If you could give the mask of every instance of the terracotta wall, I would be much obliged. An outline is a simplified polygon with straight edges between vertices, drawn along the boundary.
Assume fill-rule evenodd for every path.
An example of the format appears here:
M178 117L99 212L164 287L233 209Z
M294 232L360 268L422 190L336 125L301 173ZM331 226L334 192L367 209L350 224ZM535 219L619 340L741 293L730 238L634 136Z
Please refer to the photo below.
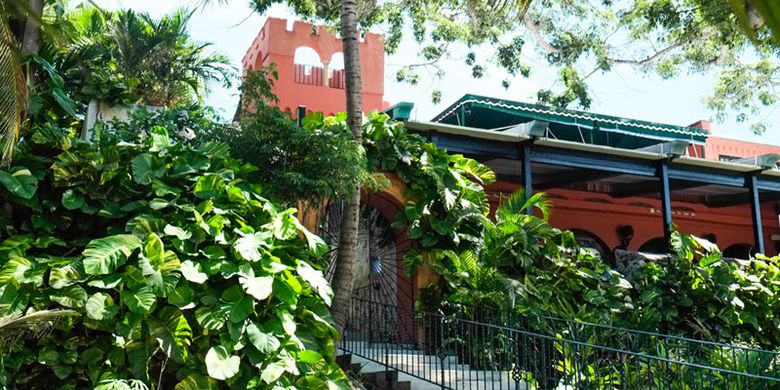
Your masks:
M566 229L579 229L589 232L605 243L608 249L613 249L621 243L617 231L620 225L632 225L635 233L628 249L636 250L649 240L663 236L661 209L660 200L645 198L613 198L608 195L590 192L556 189L545 191L552 197L553 204L551 224L556 227ZM673 220L679 231L700 236L714 234L721 249L737 244L753 245L754 241L753 237L751 211L748 205L717 208L710 208L704 205L672 200ZM770 236L780 234L780 228L774 204L768 203L762 205L764 237L768 254L777 254ZM507 196L520 187L510 183L497 183L489 189L494 206L498 204L501 198Z
M292 30L288 32L288 22L283 19L269 18L248 50L243 60L244 73L274 63L280 75L274 90L279 100L279 106L295 115L296 108L301 105L307 106L307 111L320 111L328 115L345 111L345 91L340 86L340 79L331 84L326 77L326 73L331 77L340 78L338 71L314 70L314 73L322 72L321 83L301 82L301 78L310 79L300 75L296 83L295 50L301 47L308 47L316 51L323 63L330 61L336 53L342 53L342 41L324 27L296 21L292 25ZM384 44L380 35L367 33L360 44L364 112L386 108L383 98L384 88Z

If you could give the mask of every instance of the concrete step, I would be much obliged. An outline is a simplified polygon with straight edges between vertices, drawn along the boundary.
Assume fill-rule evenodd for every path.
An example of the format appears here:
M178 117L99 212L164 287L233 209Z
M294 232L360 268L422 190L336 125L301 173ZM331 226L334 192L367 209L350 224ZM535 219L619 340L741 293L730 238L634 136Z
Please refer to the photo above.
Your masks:
M505 383L504 388L507 384L514 383L509 372L503 371L486 371L482 370L476 371L469 370L469 367L464 365L458 365L454 368L446 369L443 371L445 384L459 382L486 382ZM400 365L390 365L390 370L395 369L399 370L401 374L406 373L412 374L435 382L440 382L442 377L442 371L439 367L435 367L423 365L412 366ZM368 373L383 372L389 369L383 364L372 362L361 362L361 373Z

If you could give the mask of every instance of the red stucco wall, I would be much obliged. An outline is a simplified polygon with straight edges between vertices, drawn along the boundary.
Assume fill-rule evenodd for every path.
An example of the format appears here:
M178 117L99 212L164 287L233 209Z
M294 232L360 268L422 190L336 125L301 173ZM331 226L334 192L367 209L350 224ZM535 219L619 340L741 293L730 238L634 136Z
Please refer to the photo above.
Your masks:
M310 85L295 82L294 75L295 70L294 59L296 49L306 46L316 51L323 62L330 61L334 54L342 52L342 41L322 26L314 26L309 23L294 21L291 32L287 30L287 21L283 19L269 18L248 50L243 60L243 68L245 72L275 63L279 76L274 91L279 99L279 106L295 114L296 107L303 105L307 107L307 111L321 111L327 115L345 111L345 90L323 85ZM384 43L378 34L366 34L360 46L364 112L385 108L382 97L384 92Z
M553 207L550 221L553 226L564 229L578 229L586 231L603 241L610 250L618 246L621 242L616 230L622 225L632 225L635 233L628 250L636 250L649 240L663 236L660 200L645 198L614 198L606 194L571 190L553 189L546 192L552 197ZM721 249L737 244L753 245L752 220L750 209L748 205L718 208L712 208L699 204L672 200L673 220L679 231L700 236L714 234ZM780 234L780 227L773 203L762 204L764 235L767 252L771 254L777 254L770 236ZM492 203L496 205L504 198L520 188L517 184L499 182L489 188Z

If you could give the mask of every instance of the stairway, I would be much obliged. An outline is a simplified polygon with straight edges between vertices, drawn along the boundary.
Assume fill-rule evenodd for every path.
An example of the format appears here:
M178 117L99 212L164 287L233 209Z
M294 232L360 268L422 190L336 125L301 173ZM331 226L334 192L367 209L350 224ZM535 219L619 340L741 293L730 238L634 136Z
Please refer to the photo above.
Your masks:
M339 349L339 354L350 360L349 365L354 368L359 368L360 375L375 384L375 389L422 390L442 390L442 382L445 389L464 390L527 390L525 382L514 382L509 371L496 371L472 369L466 364L459 364L457 356L446 356L442 359L437 356L425 354L411 346L376 343L369 343L362 341L348 341L343 349Z

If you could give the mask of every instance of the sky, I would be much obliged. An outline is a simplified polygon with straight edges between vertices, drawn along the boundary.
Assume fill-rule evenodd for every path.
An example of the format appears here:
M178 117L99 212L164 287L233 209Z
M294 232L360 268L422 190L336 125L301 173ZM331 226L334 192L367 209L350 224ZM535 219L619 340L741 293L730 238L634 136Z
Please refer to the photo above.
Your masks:
M713 88L716 81L712 75L686 75L670 80L663 80L655 76L642 74L629 68L618 67L605 75L595 75L589 79L593 103L589 111L623 117L685 126L702 119L709 120L714 116L701 101ZM505 73L491 79L489 71L484 79L472 79L470 68L461 61L465 54L454 53L454 57L441 63L447 73L440 82L430 77L422 77L418 86L412 86L396 82L393 75L400 65L414 62L416 58L408 53L416 53L417 49L412 42L404 41L396 55L386 57L385 84L385 100L392 103L407 101L415 103L412 119L429 120L463 95L468 93L513 100L533 102L532 94L540 88L549 88L554 77L552 69L548 72L543 63L532 64L532 75L529 79L516 78L508 90L500 86ZM195 41L214 43L214 49L228 56L239 70L243 56L268 16L288 18L292 15L285 7L276 5L265 15L261 16L251 11L246 0L233 0L227 5L212 5L196 11L190 23L190 34ZM763 114L770 122L770 129L760 137L752 134L747 123L738 123L732 118L723 123L712 122L712 134L741 140L780 145L780 110L769 109ZM131 8L158 16L170 12L183 5L196 3L177 0L95 0L96 4L106 9ZM227 89L215 84L205 102L216 108L227 118L231 118L238 101L237 86ZM441 104L433 104L430 97L432 91L438 87L442 92Z

